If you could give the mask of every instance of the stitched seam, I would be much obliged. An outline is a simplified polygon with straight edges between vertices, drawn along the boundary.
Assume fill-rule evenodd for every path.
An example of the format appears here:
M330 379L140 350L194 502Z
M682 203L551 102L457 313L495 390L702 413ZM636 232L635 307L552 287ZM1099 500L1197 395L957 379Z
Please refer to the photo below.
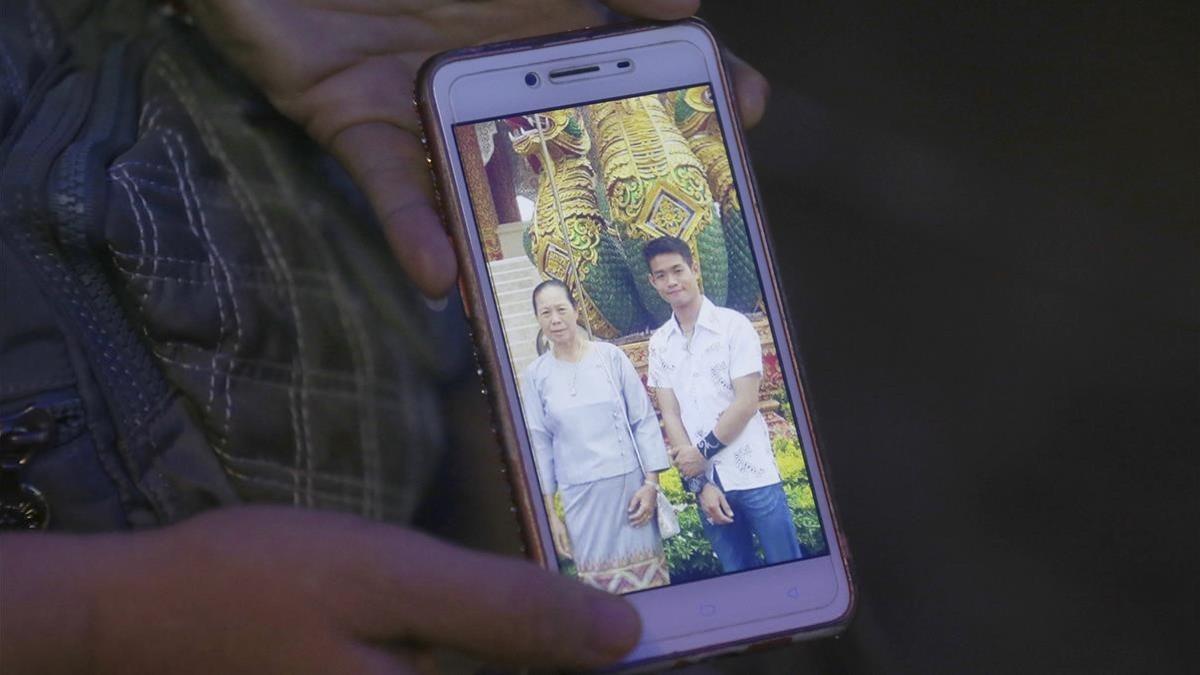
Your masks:
M113 337L96 319L89 300L81 297L74 278L59 274L55 270L55 266L49 262L51 257L34 252L32 256L47 277L57 284L69 303L75 308L76 315L85 325L86 331L95 337L95 346L101 350L103 368L108 372L109 376L119 378L123 372L127 381L132 382L136 380L123 361L119 372L114 365L115 360L110 350L113 348ZM145 413L150 409L151 405L140 388L135 388L133 392L141 406L140 411L133 411L132 426L135 430L143 423ZM32 210L25 203L25 194L20 190L16 196L17 213L27 213ZM20 233L30 249L36 251L37 245L32 234L27 231ZM69 269L67 262L55 256L61 266ZM123 416L125 412L120 412L116 417ZM38 225L47 225L39 220Z
M134 196L128 182L128 174L124 173L124 177L115 175L110 172L110 176L114 178L115 182L120 185L126 196L136 224L138 229L139 239L139 250L144 252L146 248L146 230L140 210L135 202ZM141 312L145 314L148 298L153 282L152 277L145 286L139 302ZM140 259L138 263L138 272L140 273L146 263L145 259Z
M203 268L207 268L208 263L204 261L160 255L154 255L146 254L145 258L161 262L172 263ZM267 273L274 274L273 270L268 266L228 262L229 269L252 275ZM329 287L329 277L318 272L303 270L293 270L294 276L310 279ZM110 251L115 255L123 259L136 262L143 256L132 252L116 250L110 246Z
M160 244L159 227L153 211L142 193L136 180L127 171L123 171L124 175L128 178L135 194L139 200L148 217L151 227L153 257L151 267L151 274L158 274L159 252Z
M292 491L291 485L285 482L261 476L253 476L243 473L231 468L226 468L226 473L234 478L245 482L275 489L287 493ZM348 508L357 506L359 499L351 495L343 495L325 491L318 491L313 494L323 501L336 503ZM357 490L361 488L358 484L347 483L343 486Z
M150 190L163 193L174 196L179 194L179 188L178 184L172 184L165 180L161 180L150 176L142 175L139 181L144 187ZM126 169L132 166L137 167L132 163L126 162L113 168ZM172 170L168 168L161 168L157 170L168 171ZM158 138L165 138L166 134L162 134Z
M220 324L218 330L217 347L212 354L210 376L205 406L205 417L211 419L215 396L218 371L217 366L219 347L227 331L227 321L224 305L216 279L216 274L211 274ZM178 187L184 206L189 229L200 245L204 247L211 263L212 255L197 228L192 204L188 197L188 188L185 183L174 152L168 140L164 138L163 143L179 183Z
M408 422L408 416L412 411L412 401L402 400L395 398L388 399L379 397L378 393L372 393L365 398L354 392L323 387L309 384L310 390L320 395L352 401L364 405L374 405L382 409L396 411L405 415L405 421ZM170 357L160 352L154 351L155 356L165 362L184 369L208 374L211 370L203 365L184 362ZM291 388L280 381L259 378L252 376L231 371L230 376L235 379L277 388ZM294 380L294 371L287 369L291 375L288 380Z
M334 307L340 324L347 335L351 358L352 380L358 395L366 399L375 387L367 380L374 377L375 370L374 361L369 352L368 339L357 314L347 301L348 292L345 282L335 275L329 275L329 279ZM364 406L357 417L365 489L362 495L362 513L367 516L375 516L379 510L381 473L382 467L374 406ZM256 138L264 160L275 175L281 176L286 174L272 147ZM301 197L295 194L291 184L280 179L279 184L289 202L299 204ZM331 257L326 249L320 248L322 255L328 266L332 267Z
M231 392L229 371L231 367L231 359L240 352L243 336L242 321L237 299L237 292L234 286L233 277L229 270L224 257L217 245L208 227L203 206L200 202L200 195L193 178L190 167L191 161L189 152L178 132L171 132L177 144L182 148L184 173L199 214L199 224L208 248L220 267L225 280L233 313L234 341L231 352L227 354L224 383L225 414L221 437L222 444L228 444L230 423L233 412L233 402ZM219 299L221 291L219 287L215 289Z
M303 367L303 353L305 349L302 324L296 306L291 272L269 226L248 193L241 176L218 141L216 133L204 115L198 114L195 97L183 87L182 81L186 79L171 55L164 53L157 72L163 77L184 106L209 149L224 166L229 174L231 193L246 217L263 256L285 282L290 301L288 305L295 325L299 364ZM297 368L301 391L301 406L298 412L293 404L289 406L296 446L294 461L297 465L305 454L305 445L309 440L308 425L303 400L304 377ZM299 503L299 481L293 488L293 503ZM266 236L266 244L260 237Z
M364 510L366 516L381 517L382 460L378 435L378 426L374 405L362 408L359 420L360 435L363 448L363 471L368 488L364 498ZM357 362L355 376L360 395L367 396L371 390L375 388L374 379L376 369L370 345L359 316L352 312L342 311L339 306L339 313L349 330L352 357ZM340 297L342 293L337 293L335 299Z
M170 167L162 164L143 160L125 159L110 166L110 171L117 171L129 169L143 169L151 172L160 173L170 173ZM165 187L170 187L169 183L156 183ZM145 137L150 134L144 134Z
M91 323L90 315L74 292L78 289L71 285L70 280L57 273L55 265L51 261L52 255L45 255L39 252L33 235L27 231L18 232L18 237L25 241L25 247L46 278L58 286L67 302L73 306L77 316L94 331L96 327ZM100 452L99 457L109 475L117 485L123 507L128 507L134 500L129 482L118 458L106 452ZM29 213L31 208L26 204L26 196L22 190L15 195L16 206L14 214ZM89 425L90 434L97 449L106 447L99 437L99 430L93 425Z
M144 273L129 269L118 261L116 268L121 274L133 278L139 278L187 285L206 286L211 286L210 282L205 280L173 275ZM280 286L273 282L247 280L243 277L238 277L241 286L269 290L281 290ZM319 296L333 296L336 292L331 288L325 288L302 285L298 285L296 291L302 293ZM196 265L212 274L206 263ZM110 253L119 256L123 254L110 247ZM147 260L153 259L148 256Z
M371 396L383 396L398 403L406 400L411 392L403 387L404 380L389 381L374 377L367 393ZM283 374L290 379L293 369L287 364L259 359L232 356L228 357L231 366L230 370L239 365ZM352 376L342 372L324 369L310 369L306 372L320 380L326 380L345 385L357 390L358 381ZM155 341L156 346L174 348L177 353L181 351L204 351L191 343L171 340ZM163 352L156 351L156 356L174 363L189 363L185 361L174 360ZM328 388L322 389L316 384L318 391L347 391ZM258 379L248 375L236 375L240 378L251 380Z
M305 472L295 467L284 466L272 461L241 456L230 453L226 448L214 447L214 451L223 461L266 467L279 470L293 476L302 476ZM401 406L385 406L375 399L363 400L352 394L345 392L323 390L317 387L310 387L312 391L327 396L346 399L384 409L388 408L399 410ZM308 474L317 479L337 483L360 485L364 481L360 478L315 469ZM181 368L204 373L209 371L202 366L175 361L159 355L163 360ZM233 378L250 380L262 385L278 388L290 388L290 386L270 381L254 380L243 375L231 374Z
M156 126L158 119L163 113L166 107L160 99L155 99L150 101L143 107L142 114L139 119L139 131L144 133L156 130ZM150 110L153 105L153 111L149 113L145 112Z

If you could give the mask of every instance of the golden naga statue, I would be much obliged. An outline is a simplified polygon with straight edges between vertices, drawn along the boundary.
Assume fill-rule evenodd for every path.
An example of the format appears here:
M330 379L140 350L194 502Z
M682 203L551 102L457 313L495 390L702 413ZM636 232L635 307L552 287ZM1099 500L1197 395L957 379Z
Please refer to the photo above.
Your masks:
M670 92L666 98L673 111L675 122L704 168L712 192L720 208L720 217L728 260L728 290L726 306L744 312L754 311L761 301L761 290L751 252L743 214L733 178L719 122L716 116L711 87L704 85L684 90Z
M642 250L648 240L665 235L677 236L688 244L699 264L701 289L718 305L726 304L728 272L728 263L723 234L719 225L714 228L714 201L703 166L657 94L590 105L589 112L596 140L605 197L613 221L619 230L628 262L643 305L649 310L654 325L659 325L670 317L670 308L649 285Z
M629 269L617 237L601 215L596 192L596 174L588 158L591 142L575 108L510 118L506 121L513 150L527 158L539 175L534 221L525 238L526 251L543 277L560 279L573 291L587 328L599 338L613 338L645 327L645 313L637 299Z

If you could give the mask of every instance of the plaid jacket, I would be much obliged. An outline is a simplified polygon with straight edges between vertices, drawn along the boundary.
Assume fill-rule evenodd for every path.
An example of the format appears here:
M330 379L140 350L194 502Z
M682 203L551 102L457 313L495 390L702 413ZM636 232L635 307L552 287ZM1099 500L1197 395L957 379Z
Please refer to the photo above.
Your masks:
M343 510L400 522L411 518L443 450L439 387L462 374L468 353L458 306L432 311L394 264L382 235L343 172L214 54L186 22L133 1L101 3L0 0L0 342L0 424L36 407L52 411L55 440L33 451L19 470L22 483L40 492L49 507L51 527L93 531L171 522L213 505L264 500Z

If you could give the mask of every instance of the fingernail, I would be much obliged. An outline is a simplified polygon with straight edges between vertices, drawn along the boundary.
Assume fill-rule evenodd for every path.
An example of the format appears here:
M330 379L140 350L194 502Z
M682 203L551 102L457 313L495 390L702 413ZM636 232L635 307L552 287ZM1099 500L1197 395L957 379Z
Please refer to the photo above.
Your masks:
M616 596L597 593L589 599L592 625L589 647L597 657L605 661L615 660L629 652L637 643L641 635L641 623L640 616L630 603Z
M439 298L432 298L422 293L421 297L426 307L435 312L441 312L447 308L449 300L448 296L443 296Z

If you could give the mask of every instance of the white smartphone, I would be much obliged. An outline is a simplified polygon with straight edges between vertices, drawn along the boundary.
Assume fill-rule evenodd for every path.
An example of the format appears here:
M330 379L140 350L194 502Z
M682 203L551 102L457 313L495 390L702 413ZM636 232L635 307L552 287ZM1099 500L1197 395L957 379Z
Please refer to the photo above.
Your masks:
M442 206L460 258L462 288L531 556L547 567L628 598L642 615L645 633L624 666L678 660L836 632L849 620L855 602L847 554L827 490L778 283L729 81L716 43L705 23L691 20L584 31L437 55L421 72L418 101Z

